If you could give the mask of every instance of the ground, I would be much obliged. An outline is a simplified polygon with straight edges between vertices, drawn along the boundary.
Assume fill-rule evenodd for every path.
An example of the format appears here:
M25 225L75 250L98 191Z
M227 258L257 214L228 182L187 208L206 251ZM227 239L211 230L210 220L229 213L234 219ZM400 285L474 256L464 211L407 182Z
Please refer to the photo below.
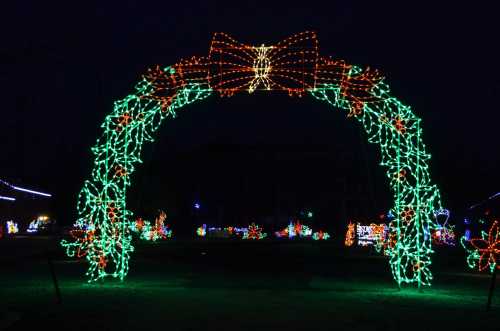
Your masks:
M485 308L491 276L467 270L461 249L437 249L433 265L435 279L433 286L420 292L412 285L399 290L389 274L387 260L373 251L343 248L339 240L330 242L291 242L267 241L263 242L180 240L158 243L139 243L131 264L130 274L124 282L111 280L95 284L87 284L84 276L85 264L64 257L55 238L40 237L0 240L1 261L0 330L146 330L151 329L182 330L435 330L443 328L457 330L500 330L500 280L489 312ZM46 253L52 256L54 269L60 286L62 302L58 305Z

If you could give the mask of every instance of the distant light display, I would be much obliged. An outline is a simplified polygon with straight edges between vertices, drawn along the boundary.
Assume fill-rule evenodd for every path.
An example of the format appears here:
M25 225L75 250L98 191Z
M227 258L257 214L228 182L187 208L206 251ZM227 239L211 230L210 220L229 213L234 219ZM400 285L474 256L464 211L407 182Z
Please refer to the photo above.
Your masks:
M159 216L155 220L154 226L149 221L145 221L141 218L139 218L132 224L131 229L133 232L138 233L140 238L144 240L151 241L155 241L170 238L172 237L172 231L165 222L167 218L167 214L163 211L160 211Z
M18 223L17 223L13 221L7 221L6 225L7 227L7 233L10 234L15 234L19 232L19 230Z
M242 227L228 226L230 227L225 227L224 230L225 231L232 237L241 238L243 238L246 232L248 232L248 228Z
M323 232L321 229L320 231L313 233L312 238L314 240L327 240L331 237L330 236L327 232Z
M473 238L468 241L464 235L461 239L461 243L467 253L467 263L470 268L473 269L477 267L479 271L489 270L490 272L494 272L495 268L500 270L500 232L499 221L495 220L492 224L488 232L488 233L482 231L481 238Z
M372 223L368 225L364 225L360 223L354 223L350 221L347 227L344 243L345 247L351 247L356 244L358 246L364 247L373 246L377 252L382 252L386 255L390 255L390 251L396 245L394 233L390 234L394 229L391 230L391 225L387 225L383 223L378 224Z
M440 226L439 228L434 230L432 233L432 243L437 246L442 245L451 246L455 246L456 242L456 238L454 230L454 226L442 227Z
M203 237L205 237L207 232L206 231L206 224L202 224L202 226L198 227L196 231L197 235Z
M430 158L422 139L421 119L408 107L391 95L383 76L377 71L369 68L363 69L340 60L320 55L317 35L307 30L275 44L255 46L242 44L225 34L215 33L207 56L186 58L171 66L158 66L148 71L137 85L134 93L115 103L113 112L107 115L102 127L103 134L92 149L95 159L90 179L85 182L78 198L78 223L93 224L94 232L85 233L82 238L61 242L70 256L78 250L85 250L89 268L87 272L90 282L109 276L123 279L128 272L130 255L133 250L129 225L134 214L126 209L126 192L131 183L131 175L141 160L141 152L145 142L151 142L163 119L176 116L176 111L186 105L205 98L215 93L225 97L242 92L271 91L284 92L292 96L310 95L336 108L346 110L348 118L353 118L361 124L370 143L378 144L381 154L380 164L385 168L394 197L393 226L398 241L388 251L392 273L398 284L415 282L419 285L430 285L432 277L430 270L431 258L431 238L422 234L434 224L432 211L441 207L439 190L431 181L428 162Z
M329 234L321 230L313 233L313 230L308 226L303 224L298 220L294 221L290 221L289 225L281 231L275 232L275 236L278 238L286 238L290 239L297 238L311 238L315 240L326 240L331 237Z
M367 225L362 225L358 223L356 227L357 233L356 232L358 246L364 246L373 245L374 242L372 238L372 230L371 226Z
M254 223L253 223L249 225L248 229L244 234L242 239L250 239L257 240L264 239L267 235L267 234L262 232L262 230L259 226Z
M48 216L41 215L43 216L40 216L36 219L30 222L30 223L27 230L28 233L37 233L41 230L45 228L51 221Z
M351 222L348 225L348 226L344 242L345 246L350 247L354 245L356 238L356 224Z
M275 236L279 238L291 238L289 239L296 237L304 238L311 237L312 235L312 229L311 229L306 225L300 224L302 223L298 220L294 221L296 222L290 221L290 222L288 226L282 230L278 232L275 232Z
M387 226L384 224L378 224L372 223L369 225L363 225L358 223L356 227L356 231L357 241L358 246L372 246L376 245L380 246L385 240L388 230Z
M456 242L456 239L453 225L449 225L448 222L450 215L450 211L446 209L439 209L434 212L434 216L436 220L435 227L431 233L432 243L437 246L455 246Z
M4 180L0 179L0 183L1 183L9 187L14 190L40 196L47 197L52 197L52 195L48 193L45 193L29 189L20 187L15 185L13 185L8 182ZM9 197L4 197L0 196L0 199L4 198L5 200L14 201L17 199Z
M28 227L27 232L30 233L37 233L41 224L37 221L39 220L34 220L32 221L31 221Z
M218 238L234 238L239 239L243 238L245 234L249 229L245 227L237 227L233 226L223 227L208 227L204 224L197 228L196 232L197 236L203 237Z
M16 199L12 197L2 196L0 194L0 200L12 201L12 202L16 201Z

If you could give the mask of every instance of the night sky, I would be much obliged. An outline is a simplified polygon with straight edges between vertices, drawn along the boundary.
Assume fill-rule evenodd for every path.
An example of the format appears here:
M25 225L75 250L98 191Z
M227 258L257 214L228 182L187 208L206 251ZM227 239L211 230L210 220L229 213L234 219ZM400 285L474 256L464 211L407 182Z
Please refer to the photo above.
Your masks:
M370 5L347 1L303 1L301 5L288 2L270 5L271 1L156 1L68 1L58 4L39 1L17 1L3 4L0 56L1 113L0 132L2 140L0 178L54 194L53 214L64 223L73 223L76 196L84 180L89 177L92 163L90 149L101 131L100 126L106 114L112 110L112 103L132 92L135 84L148 67L172 64L185 57L207 55L212 32L222 31L247 44L272 44L298 32L312 29L318 33L321 53L364 67L369 66L383 71L394 95L423 118L424 141L432 155L431 176L441 189L444 206L459 210L500 190L498 125L500 119L498 101L500 89L498 9L471 2L467 5L409 5L403 1L397 6L381 5L381 1L371 1ZM242 209L251 210L252 205L265 207L268 192L278 189L289 193L294 190L295 207L310 204L329 195L339 196L335 180L347 176L349 185L371 186L366 190L380 199L375 209L386 210L391 206L383 197L389 196L389 188L380 184L384 180L376 146L367 145L356 121L345 119L345 113L327 107L311 98L297 99L262 93L250 96L244 94L221 100L217 96L180 110L178 119L165 123L154 146L145 150L145 163L134 177L133 195L144 201L163 201L182 193L186 198L210 200L211 184L222 190L235 190L233 182L245 182ZM284 165L271 157L274 150L298 154ZM229 193L220 197L220 203L234 204L234 199L225 200ZM319 157L309 158L310 151L319 151ZM278 172L282 174L279 180L272 180ZM138 199L130 203L137 208ZM322 182L332 183L325 188Z

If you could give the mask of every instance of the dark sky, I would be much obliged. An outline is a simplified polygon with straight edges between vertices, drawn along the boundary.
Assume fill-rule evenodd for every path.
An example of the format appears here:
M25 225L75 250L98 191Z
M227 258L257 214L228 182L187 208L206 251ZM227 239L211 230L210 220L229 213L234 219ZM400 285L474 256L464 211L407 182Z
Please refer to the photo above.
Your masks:
M441 189L444 205L459 209L500 190L499 115L498 100L500 89L498 9L475 2L449 5L425 5L415 1L412 6L403 1L398 5L383 5L381 1L370 1L371 5L348 1L304 1L299 5L292 2L258 1L191 1L67 1L60 3L41 1L15 1L3 6L0 22L2 30L0 53L0 89L2 96L0 128L2 143L0 165L0 178L53 193L56 213L60 219L71 219L77 193L84 179L89 176L92 161L90 150L101 130L100 125L113 102L126 96L149 66L173 64L183 57L207 54L212 32L223 31L248 44L271 44L298 32L315 29L319 37L321 54L343 59L352 64L377 68L384 73L395 96L412 107L417 115L423 118L424 139L432 155L431 174ZM184 109L176 121L166 124L157 148L148 150L145 158L161 164L163 171L154 172L155 182L164 182L168 192L169 166L178 155L204 150L195 161L201 166L208 154L203 147L215 144L248 145L260 147L301 145L298 152L326 145L356 151L363 147L355 125L346 120L344 115L310 99L298 100L271 95L258 97L238 96L231 100L220 100L215 97L205 103ZM187 180L186 187L197 187L194 179L177 164L174 168ZM375 147L370 146L371 167L375 168L379 162ZM228 182L235 179L224 175L225 168L215 175ZM238 163L242 173L252 173L251 167ZM297 168L289 180L305 173ZM371 170L377 178L383 176L382 170ZM256 190L268 190L262 182ZM136 178L139 184L152 181ZM137 176L146 176L144 169ZM321 176L330 176L325 169Z

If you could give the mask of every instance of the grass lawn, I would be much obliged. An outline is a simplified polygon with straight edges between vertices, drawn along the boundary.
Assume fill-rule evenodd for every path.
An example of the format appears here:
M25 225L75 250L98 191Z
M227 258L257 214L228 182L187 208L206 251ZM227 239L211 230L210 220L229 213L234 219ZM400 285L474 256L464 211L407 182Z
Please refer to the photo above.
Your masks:
M386 258L364 251L348 250L332 243L233 242L177 241L139 245L131 263L131 272L124 282L111 280L95 284L87 284L83 275L86 265L63 257L53 238L0 240L0 250L4 253L0 279L2 286L0 292L0 330L32 330L36 329L77 330L287 330L450 330L500 330L500 291L497 287L491 310L486 313L485 308L490 279L489 275L468 271L458 249L453 252L436 252L434 271L435 279L433 286L420 292L412 286L398 290L389 273ZM54 262L62 294L62 304L56 304L54 289L47 262L42 253L46 248L58 252Z

